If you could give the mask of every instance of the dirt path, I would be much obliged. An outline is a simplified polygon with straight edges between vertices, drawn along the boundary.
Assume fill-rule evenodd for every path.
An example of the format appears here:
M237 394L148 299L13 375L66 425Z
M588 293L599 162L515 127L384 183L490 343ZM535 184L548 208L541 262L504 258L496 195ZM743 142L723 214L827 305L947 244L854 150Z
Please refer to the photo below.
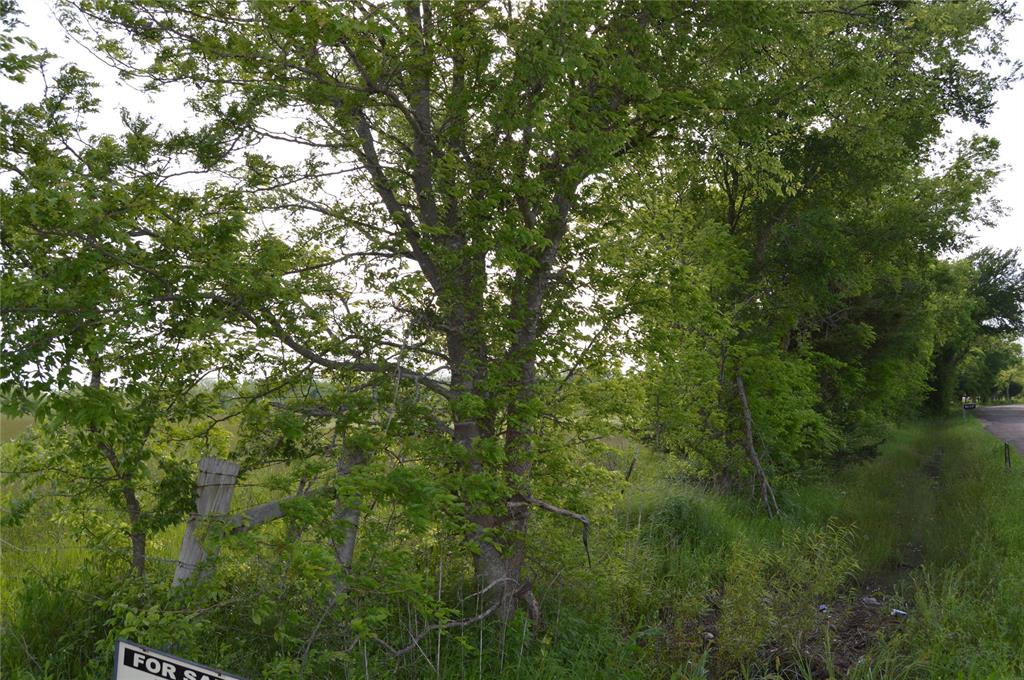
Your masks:
M832 638L832 660L835 670L843 677L870 652L875 645L900 627L908 614L894 607L893 596L899 584L906 582L911 574L925 562L923 531L929 518L917 514L893 519L909 525L909 534L897 561L886 570L866 576L860 590L837 608L837 615L830 623ZM925 479L936 495L941 484L943 448L937 445L921 468ZM814 675L823 679L833 676Z
M1024 405L1008 405L1004 406L979 407L974 413L986 429L1001 440L1010 443L1020 454L1024 455Z

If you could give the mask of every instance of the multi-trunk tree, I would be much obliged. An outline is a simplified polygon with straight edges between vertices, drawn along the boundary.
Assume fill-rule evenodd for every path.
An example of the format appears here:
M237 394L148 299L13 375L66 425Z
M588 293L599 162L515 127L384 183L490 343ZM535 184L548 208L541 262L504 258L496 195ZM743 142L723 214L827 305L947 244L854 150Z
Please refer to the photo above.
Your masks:
M597 187L615 167L645 159L661 138L679 139L702 126L709 110L720 110L741 37L755 33L762 22L781 24L796 17L790 9L729 5L408 3L188 4L86 2L79 9L109 28L124 31L154 57L140 72L154 82L180 81L192 87L192 103L212 124L196 136L200 150L218 150L239 142L252 146L239 168L259 207L280 221L262 244L291 263L302 250L299 266L231 273L214 296L254 332L276 339L328 375L337 371L388 375L433 392L447 405L444 427L456 449L447 454L457 466L479 584L507 618L518 595L536 609L522 575L528 514L533 507L574 515L532 494L530 476L545 460L537 454L539 375L569 370L568 357L592 312L582 293L594 264L587 262L590 233L585 224ZM309 149L308 160L287 167L268 149L271 142ZM271 302L250 293L262 286L276 289ZM211 151L209 164L236 160ZM125 60L131 50L113 46L112 55Z
M663 344L636 353L648 368L681 380L661 395L695 427L735 442L738 430L753 462L773 383L795 388L774 433L797 427L809 446L821 443L814 382L812 334L840 313L845 301L872 288L859 276L881 246L879 211L872 203L898 181L920 179L906 166L922 159L944 113L973 115L987 108L993 80L960 61L967 54L998 53L998 31L1006 11L991 4L704 3L270 2L87 1L63 3L64 15L124 69L156 89L183 83L203 126L172 139L220 182L191 214L164 211L170 196L131 219L108 221L114 246L68 250L92 258L82 271L110 272L109 297L142 290L146 301L109 330L143 339L185 337L183 349L245 362L237 371L253 382L239 456L259 464L296 463L299 490L333 458L333 491L319 513L343 571L352 564L360 508L373 489L417 520L423 511L445 515L462 532L489 612L509 619L519 599L540 614L524 573L530 512L538 508L587 525L584 516L538 489L555 491L573 472L562 452L555 403L582 372L598 367L610 340L641 328ZM109 356L120 340L103 337L75 361L87 368ZM695 374L708 389L681 407L678 396ZM439 485L413 513L409 502L430 474ZM100 226L71 222L64 237L77 244ZM161 349L152 358L185 374L188 361ZM103 207L122 190L111 183L84 203ZM28 310L11 342L31 339L36 318ZM674 346L682 338L702 355L698 369ZM51 335L55 352L76 332L74 324ZM279 399L277 384L301 388L302 398ZM415 440L415 467L395 441ZM227 336L246 350L230 353L217 344ZM247 220L232 220L235 199L245 205ZM397 463L373 467L387 452ZM921 236L900 231L900 243Z

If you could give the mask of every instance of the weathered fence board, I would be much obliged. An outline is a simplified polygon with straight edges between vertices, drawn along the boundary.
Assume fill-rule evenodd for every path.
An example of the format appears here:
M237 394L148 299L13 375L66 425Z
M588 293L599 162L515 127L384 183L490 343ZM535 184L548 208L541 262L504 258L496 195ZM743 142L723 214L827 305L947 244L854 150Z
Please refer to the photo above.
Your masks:
M200 540L199 534L204 520L227 515L230 511L232 497L241 467L236 463L212 457L203 457L199 462L199 473L197 481L197 496L196 511L189 519L182 542L172 585L178 585L192 578L200 564L206 559L207 553Z

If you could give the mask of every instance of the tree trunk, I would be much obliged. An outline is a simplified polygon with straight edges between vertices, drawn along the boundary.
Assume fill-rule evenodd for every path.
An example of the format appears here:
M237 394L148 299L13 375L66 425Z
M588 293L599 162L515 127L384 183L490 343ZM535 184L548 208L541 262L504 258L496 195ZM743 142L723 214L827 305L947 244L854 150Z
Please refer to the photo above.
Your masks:
M141 505L138 500L130 475L122 469L114 449L105 441L100 440L97 445L101 453L107 461L116 477L122 482L121 493L124 500L129 529L128 533L131 544L131 563L134 571L141 577L145 575L146 563L146 532L141 528L142 512ZM102 385L102 371L95 361L90 376L90 389L100 389ZM98 429L94 426L90 426L90 431L99 438Z
M132 565L135 572L141 577L145 575L146 545L146 537L144 532L131 532L130 537L132 545Z
M145 575L146 565L146 533L139 528L141 517L141 510L133 489L129 486L125 486L122 490L127 505L130 525L129 534L132 547L132 566L136 573L141 577Z
M954 349L949 347L943 347L935 351L933 373L930 383L932 390L928 397L927 410L933 415L942 415L948 412L949 406L955 399L954 392L956 385L956 366L962 358L965 352L958 352Z
M500 597L498 612L501 620L506 621L514 614L517 600L522 600L532 620L539 623L540 608L522 574L526 550L526 538L531 506L521 500L530 496L529 479L532 466L532 446L533 424L530 410L537 378L536 362L537 358L536 343L540 333L548 278L556 261L560 242L568 230L571 201L557 193L552 200L558 211L557 218L542 228L549 242L539 254L536 266L522 270L517 275L517 285L509 303L509 315L519 323L516 335L504 358L505 366L515 378L506 385L510 392L506 409L506 426L504 450L507 461L502 471L514 494L506 500L505 513L488 519L493 528L482 524L481 529L496 528L501 530L492 539L480 542L481 551L476 558L478 586L498 590L491 598L492 603ZM520 196L518 203L525 224L532 229L541 228L537 213L526 198Z
M473 559L478 588L484 602L484 609L496 604L495 616L504 621L509 620L515 612L517 596L522 589L521 572L525 557L525 537L529 514L529 507L511 507L506 505L505 512L499 511L492 507L470 507L468 517L475 527L469 537L478 550ZM476 422L456 423L456 438L468 451L472 451L481 438L480 428ZM483 472L483 465L479 458L470 456L470 469L475 472Z
M451 301L446 316L446 341L451 377L452 396L451 405L454 439L467 453L467 473L474 474L508 475L510 470L489 468L479 453L481 441L494 437L494 401L487 392L488 376L494 359L489 356L482 324L487 262L480 256L466 256L451 277L452 284L445 292L458 297ZM525 556L525 537L529 508L473 503L467 509L467 517L473 526L467 538L475 545L474 566L477 584L485 610L495 606L494 615L503 620L511 619L516 607L516 597L522 587L521 572ZM484 414L480 412L478 399L485 404ZM478 404L468 404L469 397Z
M525 507L503 517L494 516L485 518L487 522L479 524L473 538L480 552L473 557L478 587L486 607L497 603L496 616L502 621L509 621L515 612L518 598L525 590L521 572L525 558L525 539L529 510ZM494 524L496 519L507 526L501 527L502 536L485 536L485 524Z
M335 521L346 525L344 540L335 545L335 552L336 560L346 575L351 569L353 561L361 513L357 508L349 507L342 507L339 503L335 513ZM338 590L343 593L348 587L343 577L339 582Z
M745 435L745 445L754 470L755 478L760 485L761 499L770 515L776 515L780 512L771 486L766 476L754 444L752 418L743 381L737 368L736 384L743 412Z

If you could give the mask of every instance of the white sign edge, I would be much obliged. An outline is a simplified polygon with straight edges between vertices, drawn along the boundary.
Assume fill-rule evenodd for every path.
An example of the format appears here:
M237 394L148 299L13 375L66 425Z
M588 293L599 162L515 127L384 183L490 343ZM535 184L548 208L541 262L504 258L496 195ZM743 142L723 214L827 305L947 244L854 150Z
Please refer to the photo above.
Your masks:
M191 665L217 676L218 680L247 680L240 676L193 661L177 656L173 654L152 648L133 641L122 638L118 638L115 643L114 652L113 680L117 680L118 670L121 655L120 652L122 645L131 645L158 656L164 656L172 660Z

